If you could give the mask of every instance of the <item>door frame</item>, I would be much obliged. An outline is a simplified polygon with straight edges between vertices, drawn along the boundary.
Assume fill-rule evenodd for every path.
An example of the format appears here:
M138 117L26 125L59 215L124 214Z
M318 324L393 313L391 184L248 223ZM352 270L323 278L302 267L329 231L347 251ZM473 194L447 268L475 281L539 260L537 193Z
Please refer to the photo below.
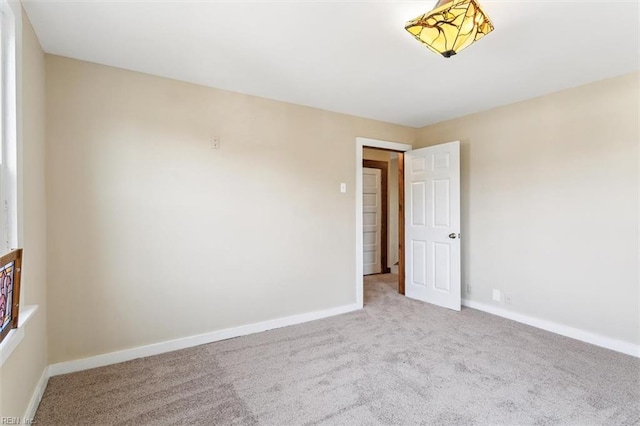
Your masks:
M362 217L363 211L362 196L363 190L362 183L363 161L363 148L367 147L383 149L402 153L413 150L413 146L408 144L372 139L360 137L356 137L355 144L356 151L355 178L356 185L355 192L356 201L355 216L356 260L355 277L356 303L359 308L363 308L364 304L363 253L363 221ZM403 207L404 201L403 190L399 194L399 201L401 208L401 213L399 216L399 244L401 253L399 255L399 275L402 270L402 279L404 276L404 241L401 239L404 234L404 211ZM399 175L404 171L400 164L401 162L399 157ZM404 294L403 284L399 289ZM404 188L404 184L398 186Z
M390 269L387 264L388 252L388 213L388 163L383 161L371 160L363 159L363 168L379 169L381 172L381 232L381 248L380 253L381 269L381 273L389 273Z

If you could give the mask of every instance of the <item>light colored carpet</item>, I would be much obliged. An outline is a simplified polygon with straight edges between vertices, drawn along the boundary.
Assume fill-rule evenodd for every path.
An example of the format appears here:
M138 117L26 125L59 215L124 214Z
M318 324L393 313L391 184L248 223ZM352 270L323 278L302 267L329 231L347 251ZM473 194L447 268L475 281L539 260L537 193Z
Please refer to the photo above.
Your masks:
M332 318L82 372L51 378L36 416L38 425L112 424L133 425L201 424L208 425L545 425L640 425L640 360L469 309L458 313L404 298L395 292L395 275L365 278L365 310Z

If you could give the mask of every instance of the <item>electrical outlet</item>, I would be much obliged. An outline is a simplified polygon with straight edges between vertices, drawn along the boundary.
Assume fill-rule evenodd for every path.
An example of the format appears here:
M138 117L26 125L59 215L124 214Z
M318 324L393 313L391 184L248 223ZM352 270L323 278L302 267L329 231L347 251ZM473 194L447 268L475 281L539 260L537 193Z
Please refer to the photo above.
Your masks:
M501 302L501 294L500 290L494 289L493 290L493 300L497 302Z
M472 286L468 283L467 282L466 289L466 294L468 295L472 294Z
M220 143L221 145L220 137L218 136L213 136L211 140L211 149L220 149Z
M340 191L341 193L345 193L347 192L347 188L346 183L340 183Z
M512 294L510 293L505 293L504 296L504 300L506 304L512 304L513 299L512 298Z

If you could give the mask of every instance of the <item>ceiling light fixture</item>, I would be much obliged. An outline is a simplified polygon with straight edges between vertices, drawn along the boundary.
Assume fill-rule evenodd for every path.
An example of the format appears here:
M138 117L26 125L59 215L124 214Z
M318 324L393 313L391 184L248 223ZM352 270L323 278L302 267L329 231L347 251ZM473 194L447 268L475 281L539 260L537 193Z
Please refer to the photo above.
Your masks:
M452 56L492 31L495 28L476 0L439 0L433 10L407 22L404 28L419 41L423 43L430 49L448 58Z

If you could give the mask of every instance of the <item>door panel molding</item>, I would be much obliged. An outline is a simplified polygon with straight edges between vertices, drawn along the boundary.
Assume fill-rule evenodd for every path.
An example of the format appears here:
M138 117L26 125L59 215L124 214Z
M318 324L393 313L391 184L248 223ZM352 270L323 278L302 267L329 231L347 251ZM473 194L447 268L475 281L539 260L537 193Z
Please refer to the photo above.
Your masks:
M363 162L363 168L372 168L381 170L381 215L382 219L381 234L381 257L382 273L389 273L390 269L387 264L388 246L388 213L389 215L388 206L388 163L383 161L371 160L364 159Z

